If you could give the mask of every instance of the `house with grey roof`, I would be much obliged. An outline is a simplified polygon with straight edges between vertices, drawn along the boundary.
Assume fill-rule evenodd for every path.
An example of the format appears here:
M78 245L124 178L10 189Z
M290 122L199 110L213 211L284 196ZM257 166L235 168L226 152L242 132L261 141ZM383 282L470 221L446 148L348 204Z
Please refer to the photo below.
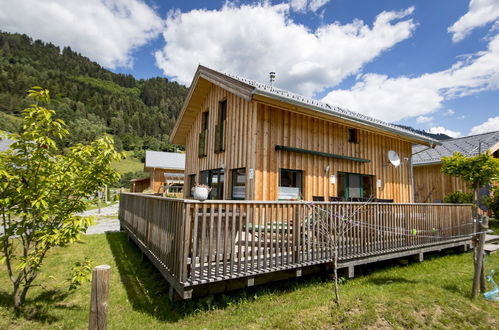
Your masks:
M421 145L413 145L413 149L412 164L413 162L415 202L441 202L446 195L455 191L471 192L462 179L446 175L440 172L443 157L451 156L457 152L467 156L475 156L486 151L490 152L497 158L499 158L499 131L495 131L486 133L441 141L441 145L436 146L433 148Z
M153 190L155 193L170 192L181 192L183 187L184 182L185 154L182 153L166 152L147 150L145 153L145 158L144 171L150 173L150 179L149 188Z
M412 195L410 156L413 144L421 144L429 147L439 145L439 141L380 120L262 83L230 74L226 74L200 65L197 69L187 96L169 141L186 147L186 186L193 187L196 183L211 186L210 199L280 200L353 200L374 199L398 202L412 202ZM189 197L190 189L184 189L184 197Z

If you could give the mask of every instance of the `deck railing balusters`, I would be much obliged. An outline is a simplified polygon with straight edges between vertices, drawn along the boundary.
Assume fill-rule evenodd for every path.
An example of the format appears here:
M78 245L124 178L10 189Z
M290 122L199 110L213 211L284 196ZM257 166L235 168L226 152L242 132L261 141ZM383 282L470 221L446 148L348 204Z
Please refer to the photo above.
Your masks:
M122 226L145 246L179 283L203 283L215 280L234 278L284 269L297 268L312 264L333 262L334 254L333 238L338 240L339 259L343 260L405 250L467 238L460 236L472 233L471 205L427 204L353 203L320 203L252 201L212 201L202 202L166 198L141 194L124 193L121 197L119 214ZM339 237L333 237L336 226L343 229Z

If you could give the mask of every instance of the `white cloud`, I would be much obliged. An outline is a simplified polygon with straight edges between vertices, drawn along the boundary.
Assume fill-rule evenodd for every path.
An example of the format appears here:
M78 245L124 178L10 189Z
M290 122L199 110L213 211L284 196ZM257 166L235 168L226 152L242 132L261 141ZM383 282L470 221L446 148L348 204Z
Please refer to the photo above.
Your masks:
M433 73L429 73L416 77L408 77L404 76L393 78L383 75L370 73L361 75L358 82L349 90L335 90L326 95L323 100L332 104L345 107L386 121L397 121L404 118L425 115L438 110L442 105L443 101L474 94L486 90L499 90L499 34L489 41L488 49L456 63L449 69Z
M490 132L499 130L499 116L495 116L497 117L492 117L490 118L485 122L479 125L472 127L469 134L472 135Z
M468 12L452 25L448 30L452 34L452 39L454 42L458 42L462 40L474 29L482 26L499 18L499 1L495 0L470 0Z
M457 138L462 136L462 134L461 133L457 131L453 131L445 128L441 126L436 126L438 127L433 127L428 130L428 132L435 134L439 134L440 133L445 134L453 138Z
M140 0L87 0L83 2L78 0L1 0L0 5L0 29L9 32L25 33L33 38L51 42L61 47L68 46L104 66L112 68L119 66L129 66L133 63L132 52L159 34L163 26L163 22L153 9Z
M444 112L444 116L451 116L455 114L455 111L451 109L449 109Z
M309 4L309 7L311 11L315 12L322 7L327 4L330 0L311 0Z
M429 123L433 121L433 117L421 116L420 116L416 118L416 122L421 124L424 123Z
M331 0L289 0L289 4L292 10L298 12L305 12L309 10L313 12L315 12L322 7L327 4Z
M302 25L296 24L290 17L290 8L288 4L272 5L265 3L237 6L227 3L219 10L209 10L201 9L183 13L177 11L169 13L163 34L166 44L163 49L155 53L157 66L167 75L182 83L189 84L199 63L213 68L261 81L268 81L268 72L272 71L276 72L276 86L310 96L326 88L334 86L350 75L355 74L367 63L399 42L410 37L415 27L413 20L406 17L413 12L413 6L401 12L383 12L378 15L371 27L359 20L343 25L337 22L321 26L313 31Z

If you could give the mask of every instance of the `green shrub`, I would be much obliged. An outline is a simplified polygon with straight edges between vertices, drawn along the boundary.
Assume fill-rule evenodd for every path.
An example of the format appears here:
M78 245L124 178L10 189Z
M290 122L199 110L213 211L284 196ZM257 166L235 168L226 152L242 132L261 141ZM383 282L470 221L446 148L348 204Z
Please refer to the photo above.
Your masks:
M491 196L489 197L484 197L483 196L482 201L487 208L492 211L494 217L497 219L499 218L499 187L494 187L492 190Z
M472 203L473 199L473 194L471 193L465 193L461 191L457 191L448 194L443 199L445 203L450 203L459 204Z

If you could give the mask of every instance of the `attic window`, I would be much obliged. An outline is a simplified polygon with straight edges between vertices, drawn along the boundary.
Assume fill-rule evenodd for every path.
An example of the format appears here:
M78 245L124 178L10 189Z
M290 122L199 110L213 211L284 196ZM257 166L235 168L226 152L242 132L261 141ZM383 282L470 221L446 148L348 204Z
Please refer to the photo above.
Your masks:
M348 131L348 142L353 143L358 143L358 129L353 128L349 128Z

